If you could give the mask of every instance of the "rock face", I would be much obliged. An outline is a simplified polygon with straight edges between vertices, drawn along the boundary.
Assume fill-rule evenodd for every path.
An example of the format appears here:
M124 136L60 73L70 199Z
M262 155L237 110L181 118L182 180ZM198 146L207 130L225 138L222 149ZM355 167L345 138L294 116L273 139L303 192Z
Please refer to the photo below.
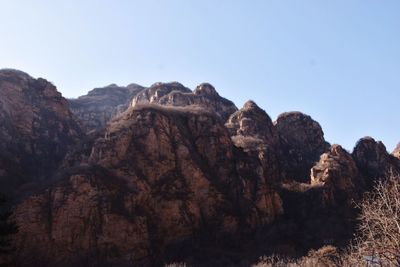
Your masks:
M232 136L251 137L258 139L264 142L272 144L276 142L277 138L277 134L274 128L273 122L267 113L263 110L253 101L249 101L244 104L243 108L231 115L226 125L230 132ZM237 146L242 147L248 147L244 144L239 143L238 141Z
M364 182L352 156L339 145L333 145L329 152L325 153L321 156L320 160L311 170L311 185L321 185L325 187L325 202L328 205L352 205L351 201L360 198L360 192L363 192Z
M237 110L236 106L230 101L222 97L218 94L213 86L207 83L204 83L198 86L193 92L179 83L175 82L171 83L156 83L136 96L133 100L131 106L136 106L137 104L154 103L171 106L183 106L196 105L216 113L225 123L229 116Z
M96 88L90 91L87 95L74 99L69 99L71 111L77 116L88 131L98 130L104 128L109 121L114 117L127 109L132 98L145 88L136 84L131 84L125 87L121 87L114 84L110 85L102 88Z
M41 78L35 80L27 74L16 70L0 70L0 180L2 191L40 178L54 171L58 166L69 149L74 145L81 135L80 128L69 109L68 103L51 83Z
M264 180L277 181L280 179L279 149L280 149L279 137L271 119L267 113L259 107L257 105L254 101L249 101L244 104L243 108L231 115L228 121L225 125L229 130L232 140L237 147L241 148L253 159L257 159L257 161L253 160L253 164L247 163L249 169L258 170L259 176L264 177Z
M26 248L21 249L20 256L24 261L38 264L38 260L43 259L54 264L65 262L81 264L86 258L80 258L76 255L104 255L106 262L116 262L120 264L139 263L144 259L162 260L165 251L168 247L189 240L206 239L212 236L229 235L273 221L282 211L280 196L270 188L259 193L250 187L257 183L257 173L242 178L235 162L236 151L226 128L214 114L201 109L154 106L146 106L132 109L113 121L107 129L105 137L98 139L94 145L90 160L94 167L88 171L79 171L67 177L64 182L39 195L28 199L20 205L16 213L17 223L21 225L17 240L18 244L25 243ZM51 205L51 215L45 215L43 211Z
M70 101L72 109L85 127L82 131L67 102L52 84L43 79L35 79L20 71L2 70L0 76L0 188L21 189L21 184L29 183L31 190L15 199L17 204L14 215L20 230L14 239L18 266L161 266L170 260L192 259L207 258L203 252L218 251L225 255L251 254L257 257L266 253L302 253L306 250L328 244L344 245L353 235L357 213L352 204L381 177L390 171L400 172L400 160L387 152L385 146L371 138L360 139L351 155L339 145L329 146L320 125L309 116L298 112L283 113L274 124L268 114L250 100L239 111L231 101L222 98L210 84L201 84L193 92L179 83L158 83L148 88L133 85L126 87L110 86L93 90L86 96ZM202 266L231 266L231 262L202 264Z
M320 125L309 116L299 112L291 112L281 114L275 123L275 127L281 139L281 156L284 170L283 175L285 179L294 180L301 182L309 182L310 170L318 160L321 154L328 151L330 145L325 141L323 132Z
M393 155L398 158L400 159L400 143L399 143L393 152Z
M362 173L366 180L366 184L370 189L374 184L377 179L387 176L389 172L400 173L400 161L396 158L388 153L385 146L382 142L376 141L370 137L366 137L359 140L356 145L353 151L352 155L359 169Z

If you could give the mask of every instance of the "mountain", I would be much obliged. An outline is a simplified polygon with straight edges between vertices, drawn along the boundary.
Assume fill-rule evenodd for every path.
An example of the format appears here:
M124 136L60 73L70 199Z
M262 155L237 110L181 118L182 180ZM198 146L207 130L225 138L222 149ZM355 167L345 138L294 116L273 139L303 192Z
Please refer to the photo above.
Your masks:
M207 83L200 84L193 92L179 83L175 82L171 83L156 83L149 88L139 93L132 101L131 106L135 106L139 104L150 103L155 103L170 106L190 106L194 105L202 107L212 111L224 121L237 109L234 103L220 96L212 85Z
M0 179L15 202L14 217L20 229L14 240L18 266L160 266L171 261L185 261L196 266L247 266L265 254L301 255L327 244L343 247L353 237L358 211L354 206L371 187L388 172L400 172L400 159L388 153L384 145L370 137L361 138L351 153L336 144L330 145L325 139L321 126L309 116L300 112L282 113L274 123L267 113L253 101L247 101L240 110L230 101L220 96L211 84L200 84L193 92L179 83L157 83L147 88L134 85L126 87L110 86L93 90L88 95L67 102L51 83L14 70L1 70L0 75L0 142L1 146Z
M70 110L66 99L62 97L54 85L42 78L35 79L23 72L4 68L0 73L0 178L1 192L6 192L17 186L34 182L38 182L54 172L59 166L67 152L74 146L82 135L82 131Z
M96 88L88 92L88 94L75 99L69 99L70 107L71 111L79 118L86 131L98 130L104 128L106 125L112 118L126 110L132 98L145 88L136 84L131 84L125 87L121 87L113 84L101 88Z

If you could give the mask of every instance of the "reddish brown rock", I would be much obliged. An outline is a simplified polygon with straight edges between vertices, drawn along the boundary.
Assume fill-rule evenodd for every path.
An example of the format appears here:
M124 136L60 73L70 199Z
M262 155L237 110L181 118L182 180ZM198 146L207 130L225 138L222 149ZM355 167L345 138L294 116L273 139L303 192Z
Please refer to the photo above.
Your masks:
M359 140L356 145L353 151L352 155L358 167L365 179L368 188L372 188L376 180L382 178L386 177L390 172L400 173L400 160L396 158L388 153L384 144L380 141L376 141L370 137L366 137Z
M276 182L280 179L279 158L278 160L279 150L279 137L275 129L272 121L265 111L258 107L256 103L252 101L249 101L244 104L243 108L231 115L229 119L225 125L230 132L233 143L238 147L244 150L251 158L243 165L252 170L257 170L258 176L263 179L257 183L261 186L269 183Z
M225 123L229 116L237 110L236 106L230 101L222 97L218 94L213 86L207 83L200 84L193 92L179 83L175 82L171 83L157 83L137 95L133 100L131 106L134 106L138 104L154 103L171 106L198 106L216 113Z
M320 160L311 170L311 185L320 185L324 187L324 199L326 203L325 205L352 205L352 201L359 198L365 187L364 182L358 169L357 166L350 153L346 151L339 145L333 145L330 150L330 151L321 155Z
M26 183L47 175L56 169L69 149L75 144L81 135L81 131L79 126L69 109L68 103L51 83L41 78L35 80L27 74L16 70L0 70L0 182L3 189Z
M320 125L309 116L299 112L291 112L281 114L275 123L275 127L280 137L281 143L281 154L283 173L284 179L291 180L295 180L301 182L309 182L310 170L319 159L320 155L328 151L330 145L325 141L323 132Z
M87 95L74 99L69 99L71 111L77 116L88 131L98 130L104 128L109 121L114 117L120 114L127 109L134 96L145 88L136 84L131 84L125 87L118 86L114 84L101 88L96 88L90 91Z
M283 113L274 124L267 113L250 100L238 112L232 102L220 97L210 84L201 84L193 92L178 83L159 83L137 93L133 89L112 86L95 90L74 103L79 106L74 110L90 129L100 129L113 117L106 128L83 135L67 103L50 83L42 79L35 80L25 73L0 70L0 177L7 187L15 177L29 179L33 189L20 197L14 215L20 230L14 239L17 249L18 265L25 266L131 266L161 265L172 256L194 258L192 247L211 254L230 249L230 255L255 254L254 250L268 248L272 253L281 251L280 247L297 253L326 244L343 245L353 236L356 213L351 204L377 179L390 170L399 170L399 160L388 154L385 147L371 138L364 138L359 142L351 155L338 145L331 146L325 141L321 126L308 116L298 112ZM120 114L130 97L135 94L131 108Z
M259 107L257 105L255 102L250 100L244 104L243 108L231 115L229 119L226 124L226 126L229 130L232 136L252 137L256 139L259 139L267 143L275 143L277 138L273 123L271 119L267 113ZM238 147L242 144L237 143Z
M177 107L149 106L137 106L113 121L108 128L104 138L98 139L94 145L90 160L92 164L101 165L85 171L78 171L44 193L26 199L17 209L16 218L21 230L17 237L17 244L25 244L19 252L24 262L40 262L40 259L47 259L53 262L81 262L92 255L102 255L104 262L134 263L138 264L144 260L162 260L164 252L168 247L189 240L204 239L209 241L212 236L227 235L234 235L243 230L256 227L272 221L282 211L280 196L271 188L261 194L248 187L256 182L251 180L256 175L241 177L235 160L236 152L227 130L213 113L202 109L191 107L178 108Z
M88 261L92 266L97 266L105 262L124 263L140 262L142 258L150 256L150 248L148 230L149 222L145 217L146 212L134 211L141 209L140 204L135 197L135 189L128 186L126 182L115 176L106 170L94 167L89 169L83 169L67 177L59 184L46 190L44 193L30 197L24 201L16 208L15 215L19 228L15 243L17 249L18 261L21 266L84 266Z

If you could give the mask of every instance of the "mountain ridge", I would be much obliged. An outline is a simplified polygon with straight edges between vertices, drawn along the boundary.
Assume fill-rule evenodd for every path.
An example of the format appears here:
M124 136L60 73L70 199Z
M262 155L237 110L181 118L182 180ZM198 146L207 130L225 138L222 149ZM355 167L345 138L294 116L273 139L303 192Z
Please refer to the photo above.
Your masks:
M0 72L0 140L3 145L0 155L0 182L5 185L12 184L6 193L15 198L15 218L20 230L14 239L20 266L84 266L88 262L95 266L125 266L129 265L160 266L171 261L187 261L202 266L248 265L243 262L255 262L260 255L271 253L286 254L300 254L327 244L344 246L355 232L357 211L353 204L388 172L400 172L400 159L388 153L384 144L369 137L360 138L351 154L340 146L326 142L321 126L309 116L300 112L282 113L274 123L269 115L253 101L247 101L240 110L230 101L220 96L212 85L204 83L191 90L178 83L156 83L147 88L135 84L125 87L114 85L98 88L79 98L65 100L52 84L43 79L35 79L22 72L5 70ZM29 193L17 199L15 192L28 187ZM25 179L14 184L16 173Z

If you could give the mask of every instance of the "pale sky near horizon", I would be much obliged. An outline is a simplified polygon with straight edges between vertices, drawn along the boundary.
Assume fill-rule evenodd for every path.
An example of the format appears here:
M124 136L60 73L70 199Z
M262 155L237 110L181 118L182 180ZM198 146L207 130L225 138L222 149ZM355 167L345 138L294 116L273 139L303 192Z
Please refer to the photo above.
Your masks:
M121 85L136 83L147 86L159 81L178 81L191 88L202 82L211 82L221 95L233 101L240 108L246 100L252 99L274 119L282 112L298 110L310 115L322 125L327 141L341 144L350 151L362 136L371 136L384 142L390 152L400 140L398 103L400 98L400 0L259 0L204 0L200 1L182 0L64 0L0 0L0 68L14 68L22 70L36 77L43 77L53 82L65 97L77 97L94 88L114 83Z

